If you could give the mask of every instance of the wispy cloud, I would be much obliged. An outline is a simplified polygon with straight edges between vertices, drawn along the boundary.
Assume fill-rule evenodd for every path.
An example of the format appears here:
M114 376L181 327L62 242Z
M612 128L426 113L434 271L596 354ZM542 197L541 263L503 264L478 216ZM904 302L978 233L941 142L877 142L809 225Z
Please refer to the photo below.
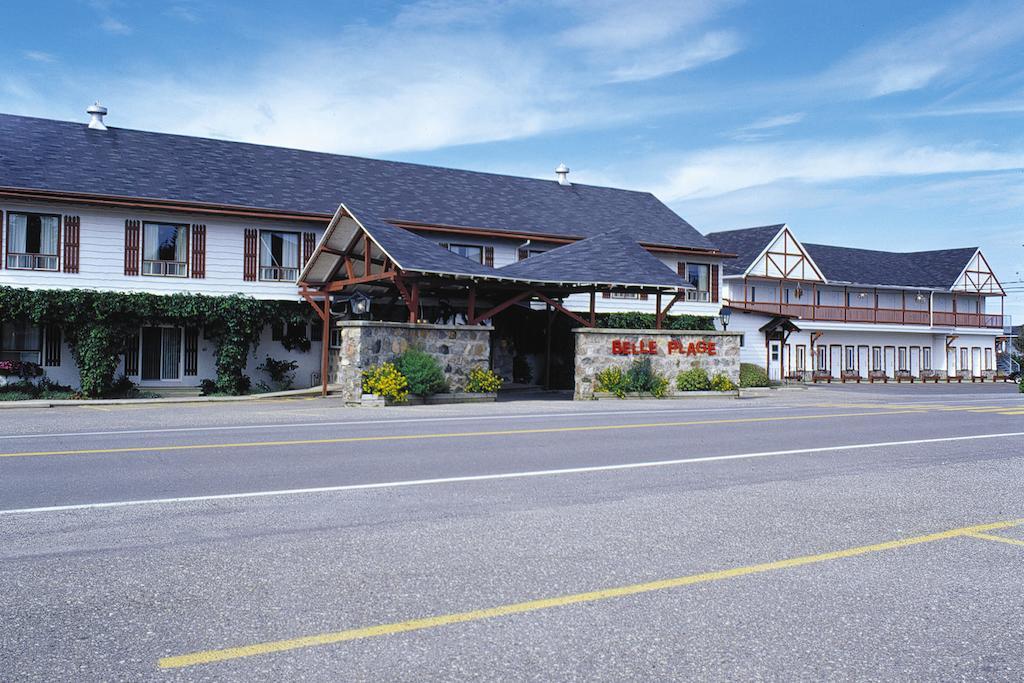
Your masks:
M1024 38L1024 4L1004 1L977 3L886 39L868 44L826 72L819 81L835 88L840 88L869 97L876 97L924 88L939 82L970 73L988 56L1021 43Z
M761 140L768 137L777 132L781 128L787 127L801 122L805 117L805 112L795 112L787 114L763 118L736 129L730 136L735 140L747 142Z
M133 33L133 30L130 26L115 18L107 16L101 21L100 26L104 31L113 35L129 35Z
M182 4L173 4L167 7L164 11L164 15L183 22L193 24L199 23L201 17L193 6L181 3Z
M31 50L23 52L24 58L30 61L47 64L56 62L57 60L56 56L50 53L41 51Z
M941 146L916 144L893 138L877 138L857 141L793 141L782 143L728 146L701 151L688 156L670 171L656 194L669 201L719 196L740 190L764 186L783 181L798 181L804 183L822 183L863 178L897 176L924 176L949 173L964 173L1024 168L1024 150L996 151L975 145L957 145Z
M610 72L610 81L621 82L647 80L694 68L729 57L740 50L741 42L738 35L731 31L713 31L703 35L693 43L676 47L664 48L644 53L629 65L615 68Z

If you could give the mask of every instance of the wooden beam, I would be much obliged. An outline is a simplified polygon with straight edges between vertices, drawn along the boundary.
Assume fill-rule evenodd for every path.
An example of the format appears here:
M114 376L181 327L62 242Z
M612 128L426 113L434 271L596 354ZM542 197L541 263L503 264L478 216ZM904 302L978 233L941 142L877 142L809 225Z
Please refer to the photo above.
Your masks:
M534 295L556 310L579 322L581 324L586 327L591 327L592 325L586 320L577 314L564 307L561 303L549 298L543 294L538 292Z
M330 346L330 294L324 294L323 307L325 314L322 318L322 333L321 376L322 382L321 393L322 397L326 397L328 393L329 368L330 362L329 358Z
M467 321L472 321L475 316L476 302L476 285L474 284L469 287L467 310Z
M373 282L383 280L391 279L395 277L396 271L392 270L376 274L336 281L328 283L322 287L322 291L329 292L334 292L339 291L348 286Z
M364 275L369 275L371 271L371 242L369 234L364 232Z
M352 263L351 258L345 254L343 263L346 272L346 276L348 279L352 279L355 277Z
M591 327L596 327L596 289L592 288L590 292L589 302L590 324Z
M477 316L469 321L469 324L476 325L482 320L493 317L493 316L523 300L534 296L536 292L530 291L526 291L517 294L504 302Z
M326 313L317 305L316 301L307 289L303 288L300 292L300 295L309 303L316 313L318 317L322 320L325 318Z
M656 329L662 329L662 324L663 316L661 304L662 300L662 295L659 290L656 294Z
M409 323L414 323L418 322L419 316L419 282L413 282L411 288L410 315Z

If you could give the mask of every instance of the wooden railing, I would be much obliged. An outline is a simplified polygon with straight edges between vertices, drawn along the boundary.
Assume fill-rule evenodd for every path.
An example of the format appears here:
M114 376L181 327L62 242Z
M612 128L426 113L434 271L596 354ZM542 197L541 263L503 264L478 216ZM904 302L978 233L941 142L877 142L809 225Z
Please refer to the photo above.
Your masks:
M920 310L858 307L740 301L725 299L726 305L740 310L744 310L791 316L806 320L842 322L947 326L987 328L1003 328L1005 316L998 314L972 313L959 313Z

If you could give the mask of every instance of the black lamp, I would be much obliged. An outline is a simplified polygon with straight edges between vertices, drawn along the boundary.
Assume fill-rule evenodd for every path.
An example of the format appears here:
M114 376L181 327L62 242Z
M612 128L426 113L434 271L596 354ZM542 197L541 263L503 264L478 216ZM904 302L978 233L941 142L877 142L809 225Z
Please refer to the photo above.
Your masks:
M723 331L727 331L728 325L730 321L731 315L731 309L723 305L719 312L719 316L723 327Z

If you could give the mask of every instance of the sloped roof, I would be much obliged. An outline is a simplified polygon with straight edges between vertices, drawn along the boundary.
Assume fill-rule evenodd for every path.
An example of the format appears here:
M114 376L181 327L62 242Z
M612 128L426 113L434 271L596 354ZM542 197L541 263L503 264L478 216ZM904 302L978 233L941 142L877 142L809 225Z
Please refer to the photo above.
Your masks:
M586 238L626 226L635 239L646 244L713 250L714 245L650 193L578 184L562 187L558 182L219 140L149 132L112 127L105 131L91 130L84 124L0 114L0 187L212 204L330 216L343 201L382 220L531 233L556 237Z
M623 230L616 230L565 245L497 269L500 275L530 280L554 282L684 288L692 288L691 284L682 278L638 243L630 234Z
M710 233L705 235L722 250L729 253L736 254L736 260L722 261L723 275L738 275L743 274L784 226L784 224L777 224L748 228Z
M942 289L950 289L977 249L972 247L912 252L893 252L808 243L802 242L804 248L820 269L827 281L851 284ZM706 236L724 251L738 254L734 262L723 262L723 272L727 275L742 275L784 225L773 225L710 233Z

